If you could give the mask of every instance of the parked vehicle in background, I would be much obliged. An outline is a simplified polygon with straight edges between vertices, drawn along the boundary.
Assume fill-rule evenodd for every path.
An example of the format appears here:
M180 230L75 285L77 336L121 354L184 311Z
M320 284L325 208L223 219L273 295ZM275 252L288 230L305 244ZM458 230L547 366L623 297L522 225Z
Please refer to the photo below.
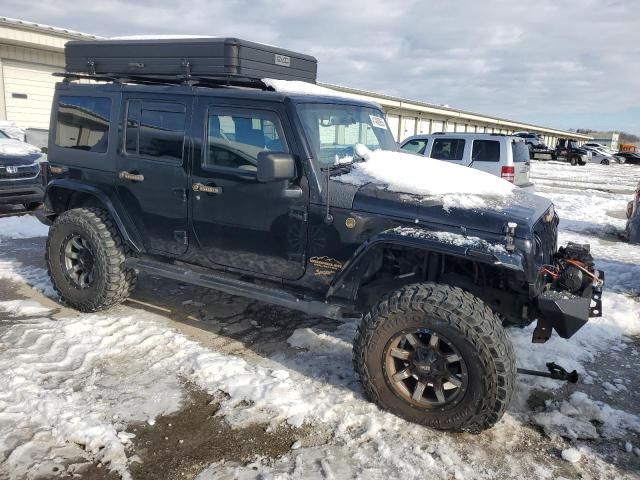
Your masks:
M400 153L379 106L353 98L345 98L309 82L315 82L316 61L311 57L237 39L204 38L193 40L70 41L65 45L67 79L56 85L49 142L51 180L47 186L45 219L52 223L45 252L52 285L67 304L86 313L107 309L127 299L140 271L327 317L360 322L354 341L353 363L367 397L403 418L439 429L476 432L490 427L501 419L513 395L516 370L513 348L502 325L539 323L532 340L542 344L554 330L568 339L593 316L601 316L602 272L596 270L587 245L558 246L558 217L550 200L515 189L493 176ZM526 145L513 137L478 135L459 137L434 136L437 147L454 155L460 150L500 168L508 157L512 177L528 162ZM442 182L464 196L475 180L486 185L489 202L470 208L419 193L425 182ZM399 167L393 157L406 163L401 177L411 179L401 190L388 189L385 182ZM346 180L370 160L377 172L377 181ZM194 72L184 62L195 43L205 55ZM414 170L424 162L433 163L432 175ZM510 194L501 201L492 196L502 189ZM374 162L367 156L381 155L390 161ZM184 85L185 71L197 86ZM78 83L87 77L101 82ZM129 73L135 59L135 80Z
M46 157L40 149L14 138L10 138L0 130L0 204L22 204L28 209L34 209L40 206L43 200L46 174Z
M625 159L625 163L632 164L640 164L640 153L632 152L618 152L616 155Z
M26 135L25 130L17 126L14 122L3 120L0 123L0 132L4 133L7 137L15 139L21 141L26 142Z
M542 136L533 132L517 132L512 135L523 139L529 148L532 159L535 150L547 150L548 148L544 141Z
M624 157L618 156L598 147L587 146L585 144L583 147L591 152L592 158L592 162L604 165L608 165L612 163L625 163Z
M621 152L625 152L640 153L640 149L637 145L633 144L621 144L619 150Z
M634 193L633 200L628 203L627 210L627 222L625 230L625 236L628 241L632 243L640 243L640 182L639 182Z
M587 149L580 147L576 141L572 139L560 138L557 143L555 150L552 155L552 159L569 162L572 165L585 165L590 162L592 157L591 152Z
M436 133L409 137L402 142L400 149L436 159L458 164L487 172L504 179L522 188L528 188L534 186L530 179L530 164L529 147L521 138L502 134L470 133Z

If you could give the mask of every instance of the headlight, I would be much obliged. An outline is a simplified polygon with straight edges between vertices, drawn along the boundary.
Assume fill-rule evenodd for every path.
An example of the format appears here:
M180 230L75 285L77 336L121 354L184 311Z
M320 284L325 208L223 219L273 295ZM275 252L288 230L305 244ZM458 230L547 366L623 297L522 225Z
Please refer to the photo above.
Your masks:
M548 211L544 214L543 218L543 222L546 223L552 223L555 217L555 209L553 205L552 204Z

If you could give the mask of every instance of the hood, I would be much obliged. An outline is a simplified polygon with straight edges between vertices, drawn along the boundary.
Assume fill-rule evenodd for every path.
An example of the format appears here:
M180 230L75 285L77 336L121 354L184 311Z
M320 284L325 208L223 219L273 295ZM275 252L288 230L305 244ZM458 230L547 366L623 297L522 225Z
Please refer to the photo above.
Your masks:
M0 141L0 166L13 165L27 165L32 164L40 159L43 155L40 149L34 146L15 139L2 138Z
M469 208L460 206L451 206L437 197L432 199L389 191L375 184L368 184L359 188L353 197L352 210L376 215L388 216L414 224L417 219L421 225L438 229L443 226L445 230L458 230L463 227L469 230L494 234L503 234L505 226L508 222L517 222L516 237L530 239L532 227L542 215L548 211L552 203L549 199L528 193L523 190L515 189L512 195L502 200L489 199L485 202Z

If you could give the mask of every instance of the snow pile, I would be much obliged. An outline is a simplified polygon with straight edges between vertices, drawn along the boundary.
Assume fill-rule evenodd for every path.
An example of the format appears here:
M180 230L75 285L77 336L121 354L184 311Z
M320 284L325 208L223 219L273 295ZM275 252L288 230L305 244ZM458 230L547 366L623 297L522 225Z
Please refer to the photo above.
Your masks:
M387 190L414 195L426 198L439 198L446 207L480 208L486 205L486 199L504 200L511 195L516 187L503 179L482 171L426 157L396 151L370 150L360 144L355 147L358 155L366 161L354 163L350 171L335 178L338 181L359 186L371 183L383 186Z
M430 239L456 246L488 250L494 253L508 253L505 247L499 244L492 244L478 237L472 236L467 236L450 232L432 231L411 227L396 227L390 231L403 236L426 239Z
M573 463L579 462L582 457L581 453L578 449L574 448L570 448L563 450L561 453L562 458L568 462Z
M0 243L2 238L9 239L15 239L41 237L47 236L48 230L48 226L44 225L35 217L31 215L25 215L21 216L16 216L0 218Z
M367 101L363 98L355 95L334 90L312 83L301 81L296 81L282 80L267 78L263 78L262 81L266 86L271 88L277 92L287 95L311 95L337 97L341 98L356 99L360 101Z
M23 128L17 126L14 122L8 121L0 121L0 131L1 131L11 138L18 140L22 142L24 141L26 132Z
M538 413L533 416L534 423L542 427L547 435L564 437L572 440L583 439L597 439L601 437L607 439L622 439L629 431L640 435L640 417L611 407L603 402L593 400L586 394L582 392L574 392L567 401L549 403L544 412Z
M11 300L7 301L0 301L0 310L16 316L30 316L47 314L51 309L43 306L36 301L28 300Z

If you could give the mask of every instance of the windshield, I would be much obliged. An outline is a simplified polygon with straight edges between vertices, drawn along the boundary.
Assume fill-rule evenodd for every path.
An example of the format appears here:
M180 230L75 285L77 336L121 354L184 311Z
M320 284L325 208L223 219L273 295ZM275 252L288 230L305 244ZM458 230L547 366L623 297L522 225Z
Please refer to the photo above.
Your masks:
M316 160L325 165L334 163L336 156L340 158L353 155L355 144L364 144L371 150L397 150L397 145L387 126L382 112L377 109L363 106L332 104L310 104L298 104L298 112L304 128L310 146Z

